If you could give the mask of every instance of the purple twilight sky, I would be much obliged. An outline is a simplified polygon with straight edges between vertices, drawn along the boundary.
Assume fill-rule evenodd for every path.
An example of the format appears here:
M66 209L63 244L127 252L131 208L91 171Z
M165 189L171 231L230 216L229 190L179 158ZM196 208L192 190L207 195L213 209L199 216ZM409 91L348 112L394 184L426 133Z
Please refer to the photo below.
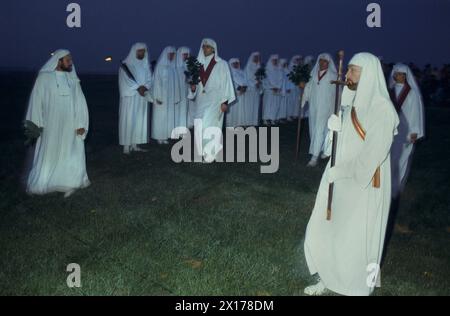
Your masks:
M239 57L244 65L251 51L261 51L264 59L273 52L288 58L295 54L314 55L324 51L334 54L340 48L347 51L346 61L355 52L368 51L381 56L388 62L412 61L422 65L428 63L439 65L450 62L450 0L313 0L229 0L225 1L211 0L146 0L109 1L103 0L3 0L0 5L0 35L1 41L0 68L38 69L56 48L66 48L71 50L79 72L115 72L120 60L124 58L133 42L144 41L149 45L151 59L156 59L163 48L168 45L191 47L194 54L198 53L200 40L204 37L212 37L218 42L219 54L224 58ZM66 24L66 7L71 1L81 5L81 28L68 28ZM366 6L373 1L381 5L381 28L369 28L366 24ZM103 59L110 54L114 61L108 64Z

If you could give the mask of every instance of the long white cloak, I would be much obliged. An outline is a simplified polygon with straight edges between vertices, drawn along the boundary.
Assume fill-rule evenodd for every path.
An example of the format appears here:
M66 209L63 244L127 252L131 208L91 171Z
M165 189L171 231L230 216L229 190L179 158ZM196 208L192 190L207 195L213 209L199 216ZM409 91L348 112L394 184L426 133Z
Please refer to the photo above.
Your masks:
M349 63L364 67L362 77L365 71L372 74L361 79L357 94L353 103L360 122L367 134L363 141L352 124L351 115L351 106L344 107L342 118L342 127L338 135L337 155L335 168L339 168L344 176L334 181L334 189L331 220L327 222L326 217L329 184L327 177L331 165L328 163L321 180L313 211L306 232L304 247L307 264L311 274L318 273L326 288L343 295L368 295L373 291L375 283L367 283L372 274L377 275L382 254L391 198L391 173L389 153L398 122L398 118L389 97L380 64L376 57L367 53L356 54ZM378 166L380 167L380 188L375 188L372 184L372 178ZM377 94L372 92L378 90Z
M424 137L424 123L423 104L420 97L414 89L411 89L403 104L399 113L400 125L399 123L398 133L394 139L391 157L392 169L392 193L394 197L398 195L398 193L402 191L407 180L411 160L415 145L411 143L409 138L411 134L417 134L417 139Z
M262 90L254 86L249 86L245 94L241 96L245 105L244 112L244 116L243 125L248 126L259 126L259 110Z
M321 54L318 58L315 66L311 72L311 80L306 85L302 103L303 106L308 101L309 109L309 130L311 142L310 144L309 153L317 158L324 149L325 139L328 131L327 126L328 119L333 112L335 99L335 86L330 83L331 80L336 80L336 69L333 61L329 54ZM321 58L329 60L329 66L327 71L320 81L318 80L319 72L319 62Z
M128 56L124 61L135 78L135 80L131 79L121 67L119 70L119 90L120 94L119 115L119 144L126 146L148 143L148 100L146 96L141 96L137 90L141 85L149 89L151 88L151 72L148 63L148 52L145 44L137 43L132 47ZM143 61L136 60L136 51L141 48L146 48L146 55Z
M31 94L26 119L43 128L43 132L37 140L32 168L29 174L27 184L27 192L34 194L43 194L51 192L67 192L73 189L86 188L90 183L86 170L86 166L84 142L89 126L89 119L86 101L78 80L70 81L67 73L56 71L51 72L41 72L38 76ZM84 135L76 135L76 129L83 128L87 131ZM60 93L61 89L65 89L65 93Z
M264 89L263 104L263 120L269 120L273 121L277 120L278 112L279 112L283 96L283 71L280 66L275 66L271 63L273 59L278 59L278 55L272 55L269 59L266 68L266 77L263 82ZM278 89L278 93L273 91L274 88Z
M287 113L288 117L291 117L296 118L299 116L300 112L300 103L301 89L297 86L293 85L293 86L290 93L286 95L288 99L287 102Z
M153 100L154 98L152 114L152 138L158 140L166 140L170 138L173 130L176 126L177 120L175 116L175 107L178 106L181 99L180 94L181 94L178 73L175 67L175 61L168 61L167 54L174 51L174 49L169 47L164 50L156 67L155 72L153 86ZM162 102L162 104L158 104L157 100Z
M257 87L257 81L255 75L256 71L260 68L260 63L253 62L254 55L260 55L259 52L255 52L250 55L245 69L248 85L247 92L243 95L245 107L244 114L245 112L244 124L248 126L255 126L259 125L259 111L261 99L261 95L263 91L261 87Z
M179 104L175 108L175 123L176 127L188 127L189 123L188 113L189 105L189 100L187 97L190 86L186 80L185 72L187 69L186 63L183 59L183 54L185 53L189 54L190 52L189 48L185 47L180 47L177 51L177 62L176 67L178 76L178 80L180 85L180 100Z
M289 106L288 103L291 99L291 94L294 86L287 76L289 74L289 70L287 64L282 68L283 74L283 94L281 99L280 108L277 117L278 120L282 119L286 119L288 116L288 110ZM280 63L281 65L285 64L288 60L282 59L281 58Z
M282 96L280 92L276 93L266 86L264 90L263 101L263 117L262 115L263 120L268 120L275 121L277 118L278 112L281 105L282 100Z
M202 120L202 133L209 127L215 127L222 128L223 122L224 114L221 110L221 104L228 102L229 105L236 99L232 80L230 71L226 62L220 59L215 65L204 88L202 81L198 84L194 93L190 91L189 98L195 100L196 112L196 117ZM203 147L209 141L203 140Z
M241 126L245 125L245 109L247 105L245 103L245 97L246 92L238 91L238 87L243 86L248 87L247 79L244 71L239 68L234 68L233 63L240 61L236 58L229 59L229 65L231 72L232 77L235 90L236 99L233 103L229 105L229 109L226 115L226 127L234 127Z
M211 58L215 58L216 63L210 74L209 78L205 85L200 81L196 88L195 92L189 91L188 99L195 100L196 111L196 115L202 122L202 136L201 140L195 139L196 150L201 155L206 156L217 155L219 152L209 153L204 152L205 146L210 140L202 138L206 128L211 127L216 127L222 129L224 114L220 106L225 103L231 104L236 98L231 75L227 62L221 59L218 55L218 51L216 43L210 39L203 39L197 60L203 64L205 69L208 67L209 63L207 63L208 58L204 56L202 49L203 44L212 45L215 49L215 55Z
M239 116L239 108L242 104L242 102L240 102L240 97L236 94L238 94L238 91L235 91L236 95L237 95L236 100L231 104L228 106L228 110L225 117L226 121L225 123L226 127L236 127L240 125Z
M300 101L301 89L290 81L289 82L291 92L287 94L287 117L297 118L300 114ZM298 65L303 56L298 55L294 55L291 59L289 66L289 71L292 71L296 65Z

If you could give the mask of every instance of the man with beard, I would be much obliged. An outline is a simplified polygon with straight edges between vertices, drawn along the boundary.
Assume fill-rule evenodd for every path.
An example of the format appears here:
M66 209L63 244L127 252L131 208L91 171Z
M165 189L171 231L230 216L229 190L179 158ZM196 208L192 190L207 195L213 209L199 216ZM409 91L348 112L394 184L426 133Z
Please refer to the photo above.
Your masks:
M87 175L86 168L84 141L88 132L89 120L87 105L72 61L72 57L69 51L63 49L56 51L46 64L41 68L32 91L26 116L26 120L30 121L42 130L37 140L32 168L29 174L27 182L27 192L31 194L43 194L53 192L65 192L64 197L69 197L78 189L87 187L90 183Z
M310 273L318 276L318 282L304 290L307 295L322 295L326 289L344 295L368 295L372 293L378 280L391 199L391 182L390 151L399 121L395 110L390 99L380 62L374 55L367 53L358 53L350 61L346 77L348 86L344 88L341 102L343 109L339 116L333 114L328 121L329 130L337 132L337 145L335 165L331 168L329 162L323 174L310 220L307 227L304 245L305 256ZM327 212L330 183L334 183L331 219L327 221Z
M127 57L123 62L119 70L119 89L120 95L119 118L119 144L123 146L123 153L128 154L132 151L146 151L138 146L138 144L144 144L148 143L148 102L152 100L149 92L152 76L148 60L148 52L146 44L142 43L137 43L132 46Z

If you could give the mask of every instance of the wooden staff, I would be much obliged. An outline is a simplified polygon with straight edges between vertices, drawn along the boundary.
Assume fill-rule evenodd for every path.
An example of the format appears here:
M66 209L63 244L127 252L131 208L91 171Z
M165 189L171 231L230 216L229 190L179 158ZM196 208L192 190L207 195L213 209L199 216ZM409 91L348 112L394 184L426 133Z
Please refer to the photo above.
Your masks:
M336 85L336 92L335 101L334 114L339 116L341 99L341 89L340 87L342 84L343 67L344 51L342 50L338 52L339 64L337 79L336 81L332 81L331 83ZM337 143L337 139L338 135L336 131L333 131L332 148L331 160L330 164L330 168L334 167L336 158ZM329 222L331 219L331 208L333 196L334 183L330 183L329 186L328 199L327 210L327 214L326 218Z
M302 103L305 86L306 85L304 82L300 82L298 87L302 89L300 97L300 105L299 103L300 108L299 113L298 120L297 137L295 155L295 159L298 160L299 149L300 147L301 127L302 113L303 115Z

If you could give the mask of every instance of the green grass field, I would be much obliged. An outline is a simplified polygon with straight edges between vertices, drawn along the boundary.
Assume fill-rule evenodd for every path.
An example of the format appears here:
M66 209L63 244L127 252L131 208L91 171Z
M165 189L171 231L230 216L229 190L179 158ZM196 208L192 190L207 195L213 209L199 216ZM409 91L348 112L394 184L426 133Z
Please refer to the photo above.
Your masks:
M117 143L118 91L115 77L82 76L82 84L89 104L91 120L90 135L86 142L88 172L92 185L65 200L60 193L31 197L25 194L21 185L28 150L23 144L20 127L33 80L33 76L15 75L1 78L0 103L2 107L0 174L0 294L9 295L302 295L304 287L313 280L308 274L302 251L303 238L325 162L315 169L306 168L308 138L304 129L300 161L293 161L296 124L282 125L280 131L280 170L274 174L259 174L260 163L175 164L171 160L169 146L147 145L148 153L135 153L125 157ZM374 295L450 295L450 134L449 129L450 109L427 108L427 139L417 147L409 182L401 200L396 222L401 229L394 230L388 246L381 274L381 286ZM81 288L68 288L66 266L73 261L81 266Z

